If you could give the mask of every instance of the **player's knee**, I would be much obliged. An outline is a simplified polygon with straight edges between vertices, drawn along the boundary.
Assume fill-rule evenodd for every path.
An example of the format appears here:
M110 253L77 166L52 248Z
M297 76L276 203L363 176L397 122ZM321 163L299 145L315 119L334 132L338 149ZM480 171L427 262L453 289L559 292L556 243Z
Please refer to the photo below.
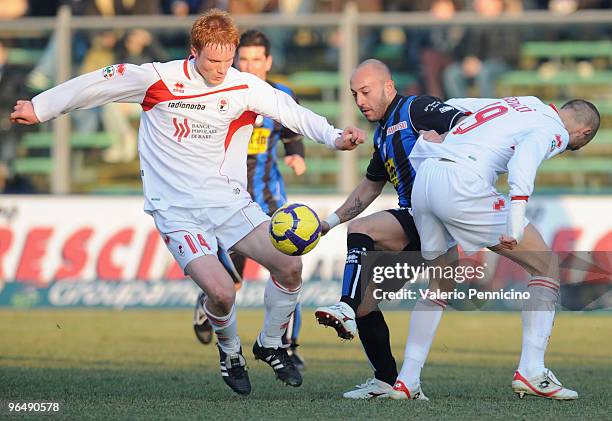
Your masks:
M283 286L290 289L297 289L301 284L302 263L300 257L293 257L283 261L274 271L273 274L274 278Z
M532 276L546 276L557 280L559 276L559 260L557 254L551 251L543 251L541 252L535 252L531 254L530 264L531 268L530 272Z
M211 304L216 308L223 311L224 314L228 314L235 302L235 288L227 289L229 288L219 288L214 290L208 295L207 300L211 301Z
M348 230L348 234L355 233L366 234L370 234L370 229L371 231L370 225L363 219L365 218L358 218L360 219L355 219L350 222L349 222L347 230Z

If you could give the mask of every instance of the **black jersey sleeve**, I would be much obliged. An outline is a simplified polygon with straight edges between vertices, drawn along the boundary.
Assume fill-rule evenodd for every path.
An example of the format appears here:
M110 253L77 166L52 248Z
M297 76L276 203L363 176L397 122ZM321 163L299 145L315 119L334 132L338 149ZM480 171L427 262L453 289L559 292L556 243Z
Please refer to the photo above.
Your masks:
M375 147L369 164L366 171L366 177L371 181L387 181L387 172L383 162L378 151L376 147Z
M285 156L294 155L300 155L303 159L305 156L305 149L303 141L303 137L301 135L298 135L290 140L284 139L283 140L285 151Z
M410 119L414 129L417 134L419 130L434 130L440 134L447 132L456 124L461 117L465 115L463 112L443 102L439 98L424 95L416 97L410 105Z

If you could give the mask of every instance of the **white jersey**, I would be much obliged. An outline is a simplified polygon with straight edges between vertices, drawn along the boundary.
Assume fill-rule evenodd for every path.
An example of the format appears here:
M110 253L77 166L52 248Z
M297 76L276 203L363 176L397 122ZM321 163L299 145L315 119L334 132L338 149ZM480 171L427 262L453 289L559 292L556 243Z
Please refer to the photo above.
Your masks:
M427 142L420 136L410 155L410 160L417 173L419 165L427 158L446 158L474 171L493 186L499 174L507 173L511 197L528 197L532 194L537 170L542 161L550 158L565 150L569 141L569 135L554 107L543 103L535 96L495 99L451 99L445 103L471 114L449 133L442 144Z
M196 69L194 59L149 64L138 65L118 64L80 76L42 93L32 99L36 116L43 122L77 109L86 109L112 102L125 102L140 103L143 109L138 139L138 144L146 211L164 210L171 206L187 208L221 207L236 201L250 200L247 188L246 160L248 143L257 114L269 117L295 132L300 133L332 148L342 132L330 125L326 119L300 106L288 95L253 75L230 68L224 81L218 86L209 86Z

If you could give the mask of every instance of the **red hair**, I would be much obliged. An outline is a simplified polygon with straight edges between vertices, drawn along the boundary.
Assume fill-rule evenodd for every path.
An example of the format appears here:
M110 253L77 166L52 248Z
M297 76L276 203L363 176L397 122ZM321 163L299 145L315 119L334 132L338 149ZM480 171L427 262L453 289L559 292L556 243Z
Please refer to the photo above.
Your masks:
M191 30L191 46L198 52L207 45L220 45L218 46L230 45L236 47L238 46L240 37L239 31L230 15L226 12L219 9L211 9L199 16L194 23Z

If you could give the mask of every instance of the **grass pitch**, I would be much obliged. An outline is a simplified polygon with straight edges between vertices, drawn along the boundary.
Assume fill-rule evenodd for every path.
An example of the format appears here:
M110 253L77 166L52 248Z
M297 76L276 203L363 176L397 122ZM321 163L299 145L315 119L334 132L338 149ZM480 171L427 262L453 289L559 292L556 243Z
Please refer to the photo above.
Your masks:
M239 331L250 370L253 392L249 397L240 397L232 393L223 382L218 371L218 355L214 346L201 346L192 334L190 310L129 311L93 310L0 311L0 420L8 415L6 402L39 401L61 402L61 419L204 419L208 420L239 419L431 419L611 419L612 369L612 316L603 314L559 314L547 356L547 364L563 382L580 393L580 400L572 402L559 402L527 397L521 401L511 392L510 382L519 357L520 341L520 315L516 313L468 313L448 312L443 319L422 377L424 392L431 398L430 403L382 400L357 402L341 399L342 392L372 376L358 341L341 342L333 331L316 325L312 310L305 309L300 348L307 365L302 388L289 388L275 380L271 368L254 359L250 349L262 322L262 311L241 309L239 313ZM393 350L400 367L407 331L408 312L390 312L385 315L391 329ZM15 418L40 418L36 415L20 415Z

